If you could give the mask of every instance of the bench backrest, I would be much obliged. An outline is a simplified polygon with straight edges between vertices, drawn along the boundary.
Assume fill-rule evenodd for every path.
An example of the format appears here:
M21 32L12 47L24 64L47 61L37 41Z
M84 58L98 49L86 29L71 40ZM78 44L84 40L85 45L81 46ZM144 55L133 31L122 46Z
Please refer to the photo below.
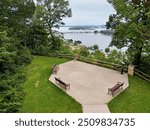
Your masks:
M69 84L67 84L61 80L55 77L55 80L64 85L67 86Z
M117 82L117 84L109 90L114 91L122 86L123 86L124 83L118 84Z

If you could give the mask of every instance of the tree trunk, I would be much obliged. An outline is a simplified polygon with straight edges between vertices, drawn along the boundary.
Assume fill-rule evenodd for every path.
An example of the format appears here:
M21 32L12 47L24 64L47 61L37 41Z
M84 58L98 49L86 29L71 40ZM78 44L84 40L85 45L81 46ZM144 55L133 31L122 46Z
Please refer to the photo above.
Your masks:
M143 47L143 43L142 45L139 49L138 47L138 52L134 55L134 59L133 64L138 67L139 65L140 67L141 60L141 56Z
M52 49L53 51L56 50L55 40L54 36L52 32L52 30L49 30L51 36L52 44Z

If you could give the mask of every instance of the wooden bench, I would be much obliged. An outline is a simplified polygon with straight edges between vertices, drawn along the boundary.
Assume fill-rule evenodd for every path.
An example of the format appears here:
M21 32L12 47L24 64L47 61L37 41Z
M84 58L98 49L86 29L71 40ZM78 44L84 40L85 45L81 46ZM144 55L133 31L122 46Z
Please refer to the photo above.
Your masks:
M52 66L52 72L53 74L57 74L58 70L59 70L59 66L55 64Z
M70 84L68 84L63 81L59 78L57 78L55 77L56 84L61 84L59 85L65 89L65 91L68 89L70 89Z
M108 88L108 94L110 94L111 92L112 96L114 96L114 92L119 89L123 90L123 84L125 83L117 82L117 84L111 88Z

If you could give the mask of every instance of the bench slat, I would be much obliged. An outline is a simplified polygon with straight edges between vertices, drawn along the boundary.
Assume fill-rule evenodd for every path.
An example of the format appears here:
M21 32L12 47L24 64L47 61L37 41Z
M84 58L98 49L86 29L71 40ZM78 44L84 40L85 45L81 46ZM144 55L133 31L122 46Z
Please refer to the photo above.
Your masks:
M62 86L63 84L63 86L65 89L66 90L68 86L70 89L70 84L68 84L59 79L55 77L55 81L59 82Z
M108 88L108 95L110 91L112 94L112 96L114 96L114 92L118 89L122 87L124 83L117 83L116 85L111 88Z

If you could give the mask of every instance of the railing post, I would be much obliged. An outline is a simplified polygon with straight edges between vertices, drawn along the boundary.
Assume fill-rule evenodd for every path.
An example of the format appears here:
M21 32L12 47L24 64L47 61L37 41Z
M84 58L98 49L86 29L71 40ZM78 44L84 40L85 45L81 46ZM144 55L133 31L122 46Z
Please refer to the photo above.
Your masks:
M78 60L80 57L79 53L78 55L77 53L74 57L74 60Z
M128 75L133 76L134 74L134 70L135 66L133 65L129 65L128 68Z

